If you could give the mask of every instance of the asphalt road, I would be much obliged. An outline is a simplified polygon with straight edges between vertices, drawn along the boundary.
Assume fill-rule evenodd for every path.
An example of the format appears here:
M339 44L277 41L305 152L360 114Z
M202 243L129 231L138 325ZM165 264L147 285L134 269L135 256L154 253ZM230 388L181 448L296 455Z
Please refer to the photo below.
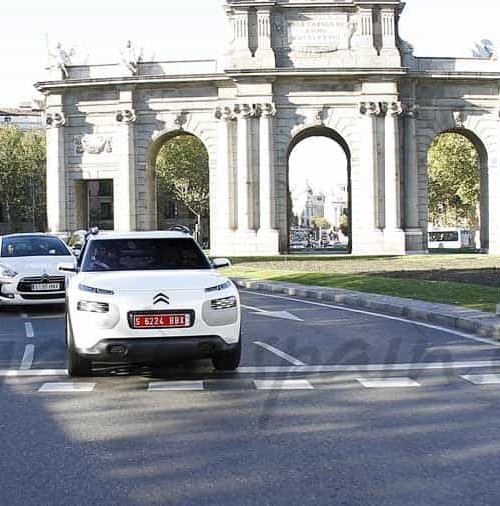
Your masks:
M0 311L0 505L145 505L362 505L491 505L499 503L500 347L495 343L457 332L395 318L313 302L243 290L243 361L236 373L214 373L208 360L167 369L147 367L96 367L93 377L76 381L65 376L63 308Z

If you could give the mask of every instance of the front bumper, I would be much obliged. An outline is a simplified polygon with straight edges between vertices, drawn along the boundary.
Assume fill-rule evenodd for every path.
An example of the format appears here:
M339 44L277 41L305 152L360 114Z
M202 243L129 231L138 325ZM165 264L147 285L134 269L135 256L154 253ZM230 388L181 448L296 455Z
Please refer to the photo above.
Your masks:
M124 338L102 339L90 349L77 349L79 354L94 361L111 362L124 362L128 363L141 362L159 362L164 363L218 357L235 350L240 345L239 341L233 344L226 343L219 335L207 335L199 336L164 338Z

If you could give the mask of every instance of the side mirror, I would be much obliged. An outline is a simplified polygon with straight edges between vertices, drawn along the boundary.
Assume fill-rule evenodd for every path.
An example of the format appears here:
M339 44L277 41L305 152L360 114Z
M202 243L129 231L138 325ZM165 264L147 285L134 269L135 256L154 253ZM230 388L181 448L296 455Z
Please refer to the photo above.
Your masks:
M214 258L216 259L212 259L211 262L214 268L217 269L231 266L231 263L229 259L225 258Z
M58 266L58 270L64 272L71 272L75 273L78 272L78 269L74 263L70 263L68 262L66 263L59 263Z

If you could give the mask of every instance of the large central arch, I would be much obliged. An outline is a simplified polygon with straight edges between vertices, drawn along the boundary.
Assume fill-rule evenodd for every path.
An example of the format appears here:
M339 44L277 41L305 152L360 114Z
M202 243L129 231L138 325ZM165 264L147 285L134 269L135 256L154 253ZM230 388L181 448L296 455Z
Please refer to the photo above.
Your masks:
M288 147L286 159L287 161L287 192L290 192L290 157L294 149L304 140L316 137L326 138L330 139L339 145L342 149L346 158L347 182L347 205L348 231L349 229L348 239L347 252L352 252L352 226L351 221L352 211L351 172L351 152L347 143L341 135L333 129L324 125L315 125L304 128L293 137ZM287 228L290 229L291 225L289 222L290 213L287 213Z

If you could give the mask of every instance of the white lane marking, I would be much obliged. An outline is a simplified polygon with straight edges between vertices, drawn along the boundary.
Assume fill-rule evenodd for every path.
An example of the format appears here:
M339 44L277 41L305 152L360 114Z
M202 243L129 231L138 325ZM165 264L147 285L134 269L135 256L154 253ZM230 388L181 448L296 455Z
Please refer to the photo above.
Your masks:
M500 384L500 374L480 374L476 375L465 375L459 376L469 382L476 385L487 385Z
M291 363L296 366L304 366L305 364L299 360L292 356L272 346L265 343L258 341L256 341L253 343L267 350L281 358Z
M32 363L33 363L35 346L32 344L27 344L25 348L24 354L20 365L20 370L27 370L31 369Z
M294 315L287 311L270 311L259 308L246 305L241 305L241 307L255 312L251 314L259 314L265 316L276 318L285 319L294 321L298 321L302 322L304 320Z
M414 387L418 387L421 385L416 381L412 380L411 378L401 377L395 377L391 378L355 378L359 383L366 388L399 388Z
M48 382L50 383L44 383L38 390L38 392L92 392L97 384L95 383L77 383L73 382L59 383Z
M67 376L68 374L67 369L40 369L18 370L10 370L0 369L0 377L26 377L49 376Z
M32 338L35 336L33 326L31 322L25 322L25 327L26 337L28 338Z
M28 318L28 314L27 313L23 311L23 312L20 313L20 315L22 319L26 319Z
M318 365L294 366L244 366L237 369L238 373L322 373L342 373L408 371L419 370L444 370L500 367L500 361L489 360L489 361L453 362L402 363L398 364L365 364Z
M281 299L296 302L323 307L348 312L357 313L400 322L413 324L419 326L448 333L478 342L495 346L500 348L500 342L492 339L477 337L467 333L450 329L436 325L421 322L404 318L393 316L357 309L311 301L298 298L266 294L258 292L259 296ZM246 290L241 290L240 293L244 293L256 295L256 292L250 292Z
M314 389L313 385L309 381L301 379L302 380L284 380L275 379L271 380L252 380L257 390L295 390Z
M171 381L169 382L153 382L149 383L148 387L148 391L199 391L204 390L204 386L203 381Z

